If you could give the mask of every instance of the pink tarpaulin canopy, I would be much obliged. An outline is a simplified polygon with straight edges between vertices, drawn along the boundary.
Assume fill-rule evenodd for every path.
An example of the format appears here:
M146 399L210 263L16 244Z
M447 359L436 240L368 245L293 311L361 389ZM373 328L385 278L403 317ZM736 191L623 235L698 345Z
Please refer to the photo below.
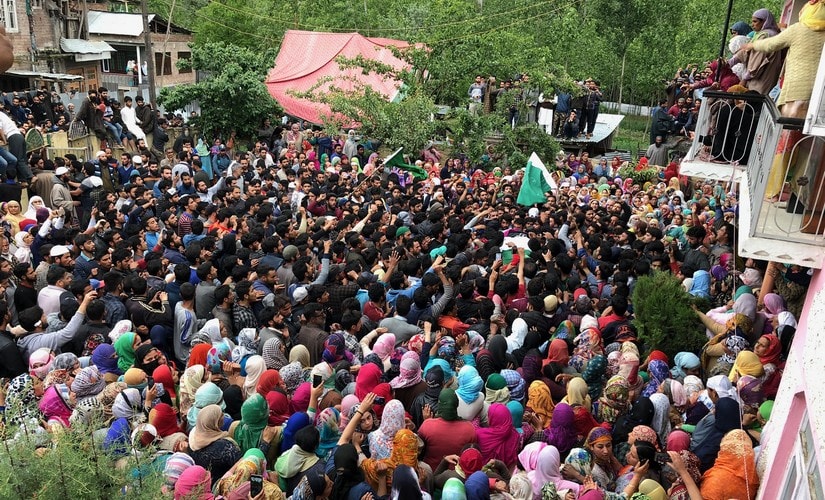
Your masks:
M289 92L304 92L318 84L319 80L329 77L333 80L325 84L321 89L331 85L344 90L353 90L355 84L348 79L352 78L363 84L367 84L390 100L394 100L401 82L372 73L365 74L359 69L341 70L335 59L340 56L351 58L359 56L398 68L406 67L406 63L394 56L388 46L406 49L410 44L404 41L382 38L368 38L356 33L331 33L287 30L274 66L270 71L266 83L270 94L285 109L286 113L314 123L322 123L322 116L331 114L327 105L297 98Z

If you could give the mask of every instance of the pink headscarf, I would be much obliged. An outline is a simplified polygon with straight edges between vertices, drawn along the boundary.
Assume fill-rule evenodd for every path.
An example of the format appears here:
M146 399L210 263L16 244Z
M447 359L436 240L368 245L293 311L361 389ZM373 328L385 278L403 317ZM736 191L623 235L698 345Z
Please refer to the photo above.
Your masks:
M29 374L33 377L44 380L46 376L51 370L55 356L48 347L44 347L36 350L30 355L29 362Z
M518 456L519 461L524 471L529 473L535 470L537 466L539 454L548 444L542 441L535 441L524 447L524 448Z
M175 484L174 495L174 500L191 499L194 493L201 492L196 500L213 500L214 497L211 491L211 473L199 465L195 465L187 468L180 476Z
M360 401L357 396L353 394L349 394L342 399L341 406L340 423L339 427L342 432L350 420L349 415L352 408L360 403Z
M668 437L666 447L667 445L667 451L671 451L680 452L685 450L689 450L691 436L686 432L678 429L671 432Z
M546 483L551 482L555 484L558 489L571 489L577 496L580 488L579 484L564 480L561 475L560 468L561 463L559 452L555 446L549 445L540 452L538 459L538 465L536 470L528 474L528 478L530 479L533 486L533 493L541 498L541 489Z
M404 388L414 386L422 380L420 363L418 359L418 354L409 350L408 352L403 355L400 364L400 375L390 380L390 386L394 389Z
M293 395L289 405L289 409L290 413L305 412L309 405L311 388L311 384L309 382L305 382L300 384Z
M378 338L372 350L382 361L386 361L394 351L396 340L395 335L391 333L385 333Z
M512 468L516 463L518 450L520 442L520 437L513 425L511 413L505 405L498 403L493 403L488 410L488 419L489 427L477 429L477 436L480 449L484 463L492 459L502 460L508 468Z

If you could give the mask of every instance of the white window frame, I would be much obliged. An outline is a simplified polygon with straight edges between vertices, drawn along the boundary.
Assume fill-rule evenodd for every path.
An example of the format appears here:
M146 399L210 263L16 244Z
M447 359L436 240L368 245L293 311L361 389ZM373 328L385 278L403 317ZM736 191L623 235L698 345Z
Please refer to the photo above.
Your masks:
M807 410L805 410L799 428L783 483L783 498L823 498L823 486L816 455L816 443L814 439Z
M101 71L104 73L109 73L110 71L110 59L102 59L101 62Z
M825 51L823 51L818 67L812 94L803 130L803 133L810 135L825 136L825 91L822 86L825 86Z
M2 23L8 33L15 33L19 32L19 20L16 8L16 0L0 0L0 15L2 15Z

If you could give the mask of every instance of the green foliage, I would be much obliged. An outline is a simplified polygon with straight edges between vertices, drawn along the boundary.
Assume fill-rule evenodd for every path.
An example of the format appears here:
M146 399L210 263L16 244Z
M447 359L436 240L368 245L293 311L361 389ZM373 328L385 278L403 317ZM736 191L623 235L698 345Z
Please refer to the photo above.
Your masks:
M91 434L86 428L72 428L45 436L45 441L21 430L16 439L4 442L0 457L0 498L28 499L32 498L93 499L103 500L120 497L134 499L155 499L160 497L160 488L163 483L163 475L157 471L144 474L139 480L133 475L133 471L139 465L134 457L121 460L126 462L124 467L118 468L114 457L106 454L98 447L93 446ZM148 462L149 458L143 458L143 462ZM124 486L128 492L124 497ZM147 464L139 464L145 468Z
M449 117L450 126L448 133L453 143L453 152L466 155L474 162L478 162L486 151L486 138L492 132L504 126L504 120L497 114L474 114L462 107L453 111Z
M686 292L677 278L666 272L655 272L650 276L642 276L636 283L632 297L632 301L635 318L633 323L637 330L640 339L648 349L662 350L671 358L680 351L698 351L707 340L703 327L696 314L691 308L691 304L695 303L695 298ZM701 308L707 304L696 305Z
M618 172L618 176L624 179L629 178L633 179L635 184L643 185L644 183L652 181L658 178L659 170L654 167L650 167L639 170L636 169L636 163L630 162L626 165L621 167Z
M258 52L221 42L205 43L192 46L192 60L180 62L180 66L190 66L194 69L208 73L209 77L196 83L163 88L157 101L167 109L180 109L193 102L198 102L202 110L202 115L195 119L195 125L206 134L227 133L235 129L240 136L252 135L264 118L271 117L278 109L277 104L272 98L263 82L274 55L270 52Z

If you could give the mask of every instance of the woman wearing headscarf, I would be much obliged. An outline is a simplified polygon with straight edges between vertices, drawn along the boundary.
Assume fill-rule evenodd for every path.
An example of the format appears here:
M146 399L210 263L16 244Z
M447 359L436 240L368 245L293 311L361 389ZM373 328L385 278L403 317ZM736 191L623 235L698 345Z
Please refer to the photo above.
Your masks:
M741 82L749 89L763 95L767 95L775 86L781 73L784 60L784 54L780 52L767 53L754 50L748 47L735 53L733 58L729 59L730 64L742 63L747 67ZM779 34L779 28L772 14L768 9L762 8L752 13L752 23L754 30L751 41L765 40Z
M753 377L762 377L764 374L764 368L758 355L751 351L742 351L738 353L731 369L728 377L731 382L734 383L741 377L745 375L749 375Z
M667 437L671 430L670 415L670 402L667 396L661 393L655 393L650 396L650 400L654 408L654 415L650 426L656 431L657 437L657 442L662 445L667 442Z
M374 364L371 363L367 363L361 366L356 379L355 395L361 400L377 386L381 381L382 372L380 368Z
M586 382L588 389L588 393L591 400L597 399L602 392L607 364L606 357L601 354L595 356L590 360L582 373L581 378Z
M598 402L598 419L603 422L614 424L620 415L624 414L630 406L628 385L626 379L620 375L615 375L609 379Z
M636 426L641 425L649 426L653 419L656 410L648 397L642 397L634 403L629 413L621 416L617 420L613 428L613 440L614 444L622 443L627 441L630 434Z
M280 370L284 366L288 364L289 362L285 355L286 349L284 343L278 335L270 338L264 343L261 354L268 369Z
M290 401L290 411L293 413L302 412L306 412L310 404L311 383L305 382L298 386L293 395Z
M319 433L319 443L315 453L325 462L332 458L334 451L337 446L341 435L340 427L340 413L335 407L327 407L318 414L316 421L316 427Z
M187 414L187 421L191 430L196 424L198 413L207 406L212 405L219 405L223 411L226 407L223 393L217 385L211 382L206 382L196 391L193 403ZM221 427L226 428L231 423L231 419L227 416Z
M445 388L440 391L437 407L437 414L425 420L418 429L418 434L424 443L424 449L422 460L434 470L437 468L443 457L460 454L461 450L468 444L476 442L476 432L472 423L460 419L457 412L459 401L454 390Z
M259 379L266 369L266 366L262 357L257 355L252 355L247 359L245 367L246 375L243 385L244 393L247 399L257 393L257 387Z
M642 396L649 397L658 391L659 387L670 375L667 363L658 359L656 360L652 360L648 365L648 372L650 376L650 380L645 388L642 392Z
M693 280L689 291L687 292L692 296L706 299L710 299L710 294L711 276L709 272L704 270L696 270L693 275Z
M236 443L228 437L227 433L221 430L224 417L223 411L220 406L212 404L205 407L198 412L196 424L189 434L189 441L190 455L197 464L215 473L215 477L220 478L241 458L242 452Z
M181 415L187 414L192 405L196 391L208 380L208 374L203 365L195 365L187 368L184 372L180 379L180 386L179 390L180 396L180 400L179 404Z
M580 488L579 484L563 479L560 471L561 461L559 452L553 445L548 445L542 449L538 456L537 467L533 472L527 473L533 486L533 496L534 500L542 500L542 487L548 483L553 483L557 489L566 489L571 490L577 497Z
M759 338L754 347L754 352L759 358L765 372L763 388L765 395L768 399L772 399L776 396L784 368L784 363L781 358L782 352L782 345L778 336L774 334L766 334Z
M477 428L476 434L484 462L494 459L501 460L511 471L516 464L518 451L521 446L521 435L514 429L510 412L505 405L497 403L491 405L488 411L488 427Z
M540 420L540 428L545 429L550 427L555 406L552 399L549 389L545 383L539 380L532 382L528 390L528 394L527 409L531 410Z
M718 455L712 467L703 474L700 489L702 497L707 500L726 500L730 498L737 498L753 500L756 496L759 486L759 477L756 470L754 452L752 447L751 440L745 432L739 429L735 429L726 434L721 440Z
M149 413L148 422L155 427L160 438L164 438L173 434L181 432L181 429L178 423L177 414L171 406L165 403L159 403L152 408Z
M549 344L547 357L542 362L542 367L552 362L558 362L562 367L567 367L570 361L569 351L567 341L560 338L554 338Z
M485 384L485 404L500 403L506 405L510 398L510 392L505 379L501 374L496 373L491 375L488 378Z
M213 500L214 496L211 491L212 481L212 475L209 470L199 465L195 465L184 470L180 475L175 483L174 492L174 500L188 500L195 498L198 500Z
M267 460L259 448L253 448L246 452L240 460L221 478L217 481L213 489L218 494L229 500L238 500L247 498L251 486L250 479L251 475L263 475L263 493L265 499L285 498L275 482L268 477L266 469Z
M698 356L690 352L678 352L674 358L674 366L670 371L670 377L681 382L682 382L687 375L698 375L701 367L701 361Z
M390 381L390 385L393 389L395 398L402 402L405 408L411 408L413 402L417 396L426 390L427 384L423 381L420 363L418 354L413 351L408 351L402 356L399 375Z
M509 367L513 358L507 354L507 342L503 335L493 335L488 341L487 348L480 350L476 355L476 365L478 369L478 374L484 382L490 374L501 372L500 371Z
M565 403L560 403L554 407L550 428L545 429L537 428L535 432L542 432L545 442L554 446L558 449L561 454L566 455L575 445L578 439L576 428L574 424L575 419L575 415L572 407Z
M273 369L266 369L258 380L258 383L255 391L265 397L273 390L285 390L285 384L279 372Z
M91 365L80 370L75 377L71 385L71 388L77 398L78 402L85 400L83 399L93 398L104 390L106 383L96 366Z
M335 480L329 500L360 500L365 494L374 492L367 482L366 484L363 470L358 463L359 454L355 446L349 443L345 443L338 446L334 454Z
M32 264L32 256L31 245L34 241L34 238L31 233L21 230L15 234L14 241L16 248L14 256L20 264ZM13 228L17 228L16 224Z
M691 451L697 455L701 462L701 470L705 471L713 465L720 448L720 443L724 435L734 429L738 429L741 425L740 406L738 402L729 397L722 397L716 402L714 414L709 415L696 427L691 444Z
M449 478L445 484L442 491L442 500L467 500L465 486L461 480L456 478Z
M139 337L133 332L127 332L118 338L114 344L114 348L118 356L118 368L124 372L133 366L135 361L135 352L137 348L141 343L140 337Z
M388 458L392 451L392 446L393 438L398 431L404 428L405 424L404 408L400 401L396 400L391 400L386 403L378 430L369 434L368 438L371 458L378 460Z
M38 406L46 421L47 428L58 427L70 427L69 419L72 414L73 408L76 401L68 386L62 383L59 383L47 388L40 401Z
M414 433L407 429L401 429L395 435L392 441L392 449L391 453L388 457L381 459L377 459L373 456L362 461L361 466L365 474L366 480L375 491L379 491L382 487L381 483L386 481L387 487L391 486L391 482L392 474L396 467L403 465L408 466L420 472L419 463L417 458L418 446L418 441ZM382 475L381 469L385 467L386 473Z
M475 367L470 365L465 365L459 372L457 379L459 388L455 391L459 398L458 415L465 420L471 421L479 415L484 408L484 402L485 396L483 392L484 385L484 381Z
M269 408L265 398L259 394L254 394L245 401L241 408L241 421L235 422L230 426L229 435L238 445L242 453L246 453L249 449L257 448L261 439L262 433L268 422L269 416Z
M574 342L575 348L569 363L576 371L583 372L591 359L599 355L603 355L604 351L601 334L598 329L592 328L583 328L582 332L575 338Z
M287 396L292 396L300 385L305 382L303 370L299 362L292 362L278 370L286 387Z
M207 358L208 354L212 347L211 343L200 343L192 346L189 359L187 363L187 367L191 367L193 366L200 365L205 367L207 363Z

